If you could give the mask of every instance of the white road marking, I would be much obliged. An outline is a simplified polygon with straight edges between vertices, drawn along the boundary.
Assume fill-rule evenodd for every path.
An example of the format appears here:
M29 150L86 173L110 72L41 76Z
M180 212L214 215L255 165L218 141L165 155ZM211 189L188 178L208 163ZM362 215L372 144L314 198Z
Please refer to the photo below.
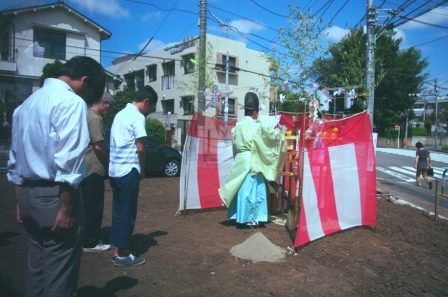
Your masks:
M377 170L381 171L388 174L408 182L414 182L415 180L415 175L416 171L415 168L408 166L400 166L402 167L390 166L385 168L377 166ZM446 170L443 168L433 168L434 170L434 177L430 178L435 178L442 179L444 170ZM448 174L445 174L446 177L448 177ZM410 178L406 177L410 175Z
M391 166L387 168L406 174L409 175L415 175L416 170L414 169L411 170L407 169L408 170L404 169L403 169L399 167L393 166Z
M415 177L416 169L412 166L399 166L401 167L393 166L383 168L377 166L377 170L381 171L397 178L403 180L407 182L415 182ZM435 152L430 153L432 161L446 163L447 167L437 168L433 167L434 171L434 176L433 178L442 179L444 170L448 169L448 154ZM414 157L413 163L415 159L416 151L414 150L402 149L386 148L376 148L376 151L381 152L410 157ZM444 176L448 177L448 171Z
M401 179L407 182L413 182L416 180L408 177L396 172L380 167L377 166L377 170L378 170L393 176L397 178Z

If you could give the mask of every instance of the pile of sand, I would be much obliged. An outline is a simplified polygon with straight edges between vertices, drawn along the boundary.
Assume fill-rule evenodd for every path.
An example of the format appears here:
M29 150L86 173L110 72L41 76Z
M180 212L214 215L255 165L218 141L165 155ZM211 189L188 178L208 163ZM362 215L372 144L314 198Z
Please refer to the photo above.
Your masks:
M236 245L231 248L230 253L234 256L239 258L252 260L253 264L254 263L262 261L269 262L276 262L286 257L287 250L282 248L275 245L271 242L260 232L256 232L244 242L240 244Z

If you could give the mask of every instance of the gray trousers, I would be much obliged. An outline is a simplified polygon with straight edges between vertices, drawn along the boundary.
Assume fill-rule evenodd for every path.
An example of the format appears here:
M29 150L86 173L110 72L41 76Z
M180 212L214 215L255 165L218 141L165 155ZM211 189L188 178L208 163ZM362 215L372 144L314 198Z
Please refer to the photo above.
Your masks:
M25 181L21 188L19 199L20 214L28 234L29 251L28 256L28 270L26 290L26 296L55 296L72 297L77 295L77 290L82 249L82 243L84 232L84 211L82 195L79 195L78 203L74 208L76 215L76 226L61 236L50 231L53 226L60 207L59 196L59 185L49 181Z

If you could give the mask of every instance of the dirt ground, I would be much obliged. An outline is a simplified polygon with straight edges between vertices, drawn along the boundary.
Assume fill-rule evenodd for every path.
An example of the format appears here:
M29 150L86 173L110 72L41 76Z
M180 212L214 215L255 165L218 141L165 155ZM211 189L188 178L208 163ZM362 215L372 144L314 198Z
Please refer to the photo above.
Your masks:
M292 244L284 227L270 222L260 229L238 229L232 221L227 220L225 209L187 213L187 217L175 216L179 203L179 178L148 177L141 184L137 222L132 239L131 250L145 258L146 263L138 267L116 268L111 261L112 252L96 253L85 253L82 257L78 296L308 296L448 296L448 223L444 220L435 221L425 212L417 209L388 202L383 198L378 198L378 224L375 232L370 228L356 228L317 240L302 248L297 255L289 255L278 263L256 262L236 258L228 252L234 245L242 243L255 232L261 232L274 244L285 249ZM15 221L13 191L5 176L0 175L0 277L0 296L13 296L6 290L13 288L19 297L24 295L26 272L27 246L26 233ZM102 233L103 241L108 242L111 217L111 193L108 179L106 185L106 199Z

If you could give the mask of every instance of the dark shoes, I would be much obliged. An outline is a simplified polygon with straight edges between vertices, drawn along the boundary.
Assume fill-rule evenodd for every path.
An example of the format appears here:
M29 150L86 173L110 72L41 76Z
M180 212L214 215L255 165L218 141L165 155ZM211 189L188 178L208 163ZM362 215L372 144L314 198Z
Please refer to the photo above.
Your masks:
M433 189L432 188L432 181L430 181L429 184L429 190Z

